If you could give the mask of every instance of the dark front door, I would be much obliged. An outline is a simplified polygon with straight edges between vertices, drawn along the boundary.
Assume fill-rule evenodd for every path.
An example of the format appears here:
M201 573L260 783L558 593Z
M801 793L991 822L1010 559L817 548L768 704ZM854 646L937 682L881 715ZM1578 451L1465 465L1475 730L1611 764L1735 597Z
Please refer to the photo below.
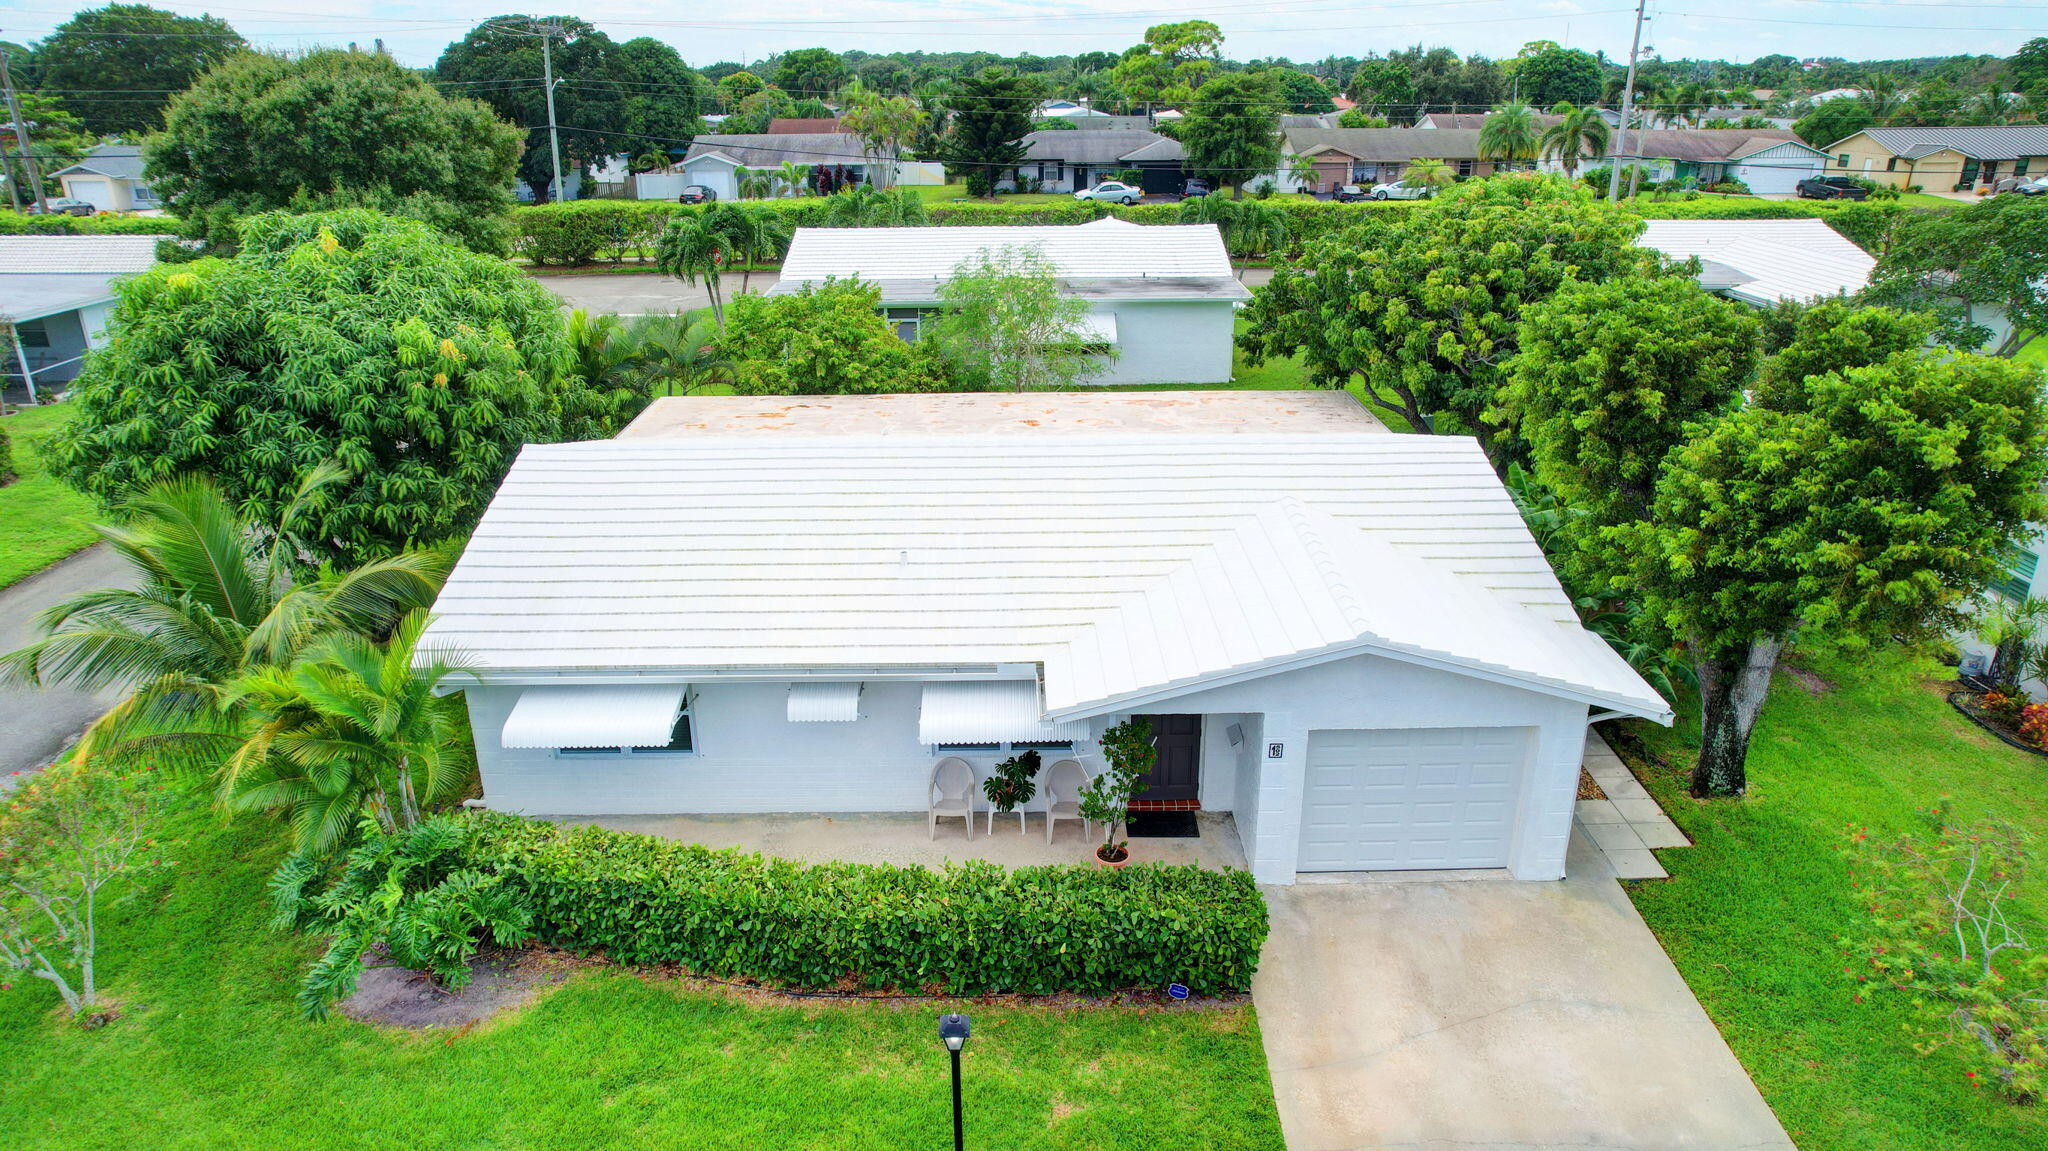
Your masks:
M1202 717L1198 714L1167 714L1143 716L1152 724L1157 755L1155 766L1146 778L1146 785L1135 798L1148 801L1195 800L1198 796Z

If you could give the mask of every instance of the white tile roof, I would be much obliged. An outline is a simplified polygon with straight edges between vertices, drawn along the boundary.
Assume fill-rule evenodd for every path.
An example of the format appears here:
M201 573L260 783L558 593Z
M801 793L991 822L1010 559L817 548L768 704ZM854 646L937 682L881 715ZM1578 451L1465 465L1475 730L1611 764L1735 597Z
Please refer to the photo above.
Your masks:
M140 272L154 265L157 241L171 236L138 235L58 235L40 236L0 236L0 275L23 274L118 274Z
M1736 277L1718 276L1716 286L1732 279L1743 281L1725 289L1729 296L1761 306L1787 299L1805 300L1859 292L1867 287L1876 262L1868 253L1817 218L1789 220L1650 220L1637 243L1678 259L1696 256L1739 273Z
M1014 436L724 436L532 446L521 452L441 595L428 639L457 649L483 675L744 672L957 669L986 673L1005 665L1043 664L1046 706L1062 719L1132 696L1304 658L1371 650L1662 717L1667 707L1605 644L1585 631L1483 455L1471 439L1364 431L1303 435L1215 434L1047 435L1023 449Z
M794 283L854 275L873 280L946 278L962 262L982 250L1014 246L1036 246L1063 278L1177 277L1235 277L1218 228L1212 224L1144 226L1108 217L1085 224L1054 226L972 226L797 229L777 282Z

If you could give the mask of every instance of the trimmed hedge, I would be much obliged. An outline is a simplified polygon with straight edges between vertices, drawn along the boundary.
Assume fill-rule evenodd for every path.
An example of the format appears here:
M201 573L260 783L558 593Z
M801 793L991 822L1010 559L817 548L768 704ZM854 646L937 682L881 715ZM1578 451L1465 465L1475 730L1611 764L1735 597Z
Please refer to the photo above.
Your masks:
M103 216L76 217L65 215L29 215L0 208L0 235L76 235L99 234L142 235L177 235L181 221L175 217Z
M597 950L625 963L672 963L708 975L748 977L798 987L938 988L953 994L1000 992L1095 994L1179 982L1204 995L1247 990L1268 930L1266 905L1248 872L1144 864L1120 869L1060 865L1009 869L978 861L944 869L843 863L807 864L591 827L573 828L493 812L474 836L471 864L512 877L528 896L540 938L570 949Z

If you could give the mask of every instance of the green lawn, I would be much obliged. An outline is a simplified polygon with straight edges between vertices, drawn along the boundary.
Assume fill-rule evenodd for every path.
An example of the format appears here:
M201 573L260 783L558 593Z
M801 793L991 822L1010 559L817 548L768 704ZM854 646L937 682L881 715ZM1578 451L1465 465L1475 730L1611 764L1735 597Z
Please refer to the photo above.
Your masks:
M1906 207L1948 210L1966 206L1963 201L1926 193L1902 192L1897 202Z
M2036 832L2048 832L2048 761L2005 747L1953 712L1938 687L1946 669L1896 653L1815 663L1812 668L1835 687L1820 693L1781 671L1757 729L1749 761L1751 792L1745 799L1704 804L1686 797L1681 769L1696 746L1696 721L1672 731L1646 728L1651 747L1669 756L1669 768L1649 772L1645 782L1696 845L1658 853L1673 878L1630 885L1632 898L1802 1151L1997 1150L2048 1147L2048 1108L2017 1108L1965 1083L1961 1062L1948 1052L1919 1056L1902 1027L1911 1017L1903 1003L1886 995L1856 1005L1834 937L1856 916L1837 849L1844 827L1904 828L1915 810L1950 795L1963 815L1993 813ZM2048 907L2048 875L2036 874L2027 910L2036 917Z
M94 502L44 471L40 448L70 420L76 409L64 403L24 409L0 421L12 444L13 459L20 478L0 489L0 587L8 586L93 543L97 538L86 525L96 514Z
M264 880L280 855L273 827L247 817L227 826L210 810L182 816L174 874L104 922L103 982L123 1005L121 1019L95 1032L57 1022L54 994L40 981L9 974L13 989L0 994L0 1142L13 1151L101 1148L496 1149L500 1148L887 1149L947 1146L950 1118L948 1063L935 1035L937 1014L958 1007L975 1020L964 1061L970 1146L988 1148L1219 1148L1278 1151L1283 1147L1255 1019L1250 1006L1220 1010L1060 1009L929 1002L762 1006L686 987L666 976L597 968L581 972L530 1008L462 1032L397 1033L338 1018L317 1025L298 1018L291 997L310 944L266 930Z

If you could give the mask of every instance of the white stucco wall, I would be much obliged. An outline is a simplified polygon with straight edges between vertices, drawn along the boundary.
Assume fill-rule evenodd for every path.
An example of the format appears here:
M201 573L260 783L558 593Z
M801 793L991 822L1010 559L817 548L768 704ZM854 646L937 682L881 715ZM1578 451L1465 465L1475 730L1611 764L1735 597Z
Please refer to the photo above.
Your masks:
M1106 371L1085 381L1090 386L1167 383L1227 383L1232 377L1233 305L1227 301L1146 303L1118 301L1097 307L1116 314L1119 356Z
M1254 874L1262 883L1292 883L1295 875L1309 732L1317 730L1530 726L1538 731L1527 774L1518 793L1518 828L1510 856L1510 872L1520 880L1562 878L1589 711L1585 705L1442 671L1368 656L1263 677L1241 684L1198 692L1145 707L1152 712L1262 712L1256 771L1240 770L1240 780L1256 775L1256 786L1236 801L1239 836ZM1280 758L1267 757L1268 744L1282 744Z

